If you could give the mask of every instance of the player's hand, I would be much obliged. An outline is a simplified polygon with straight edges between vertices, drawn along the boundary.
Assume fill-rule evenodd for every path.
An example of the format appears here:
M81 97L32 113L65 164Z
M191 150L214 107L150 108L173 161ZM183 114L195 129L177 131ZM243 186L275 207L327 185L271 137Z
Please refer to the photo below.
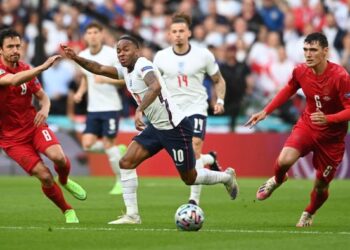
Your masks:
M80 93L76 93L75 95L74 93L73 99L75 103L80 103L82 100L82 95Z
M224 113L224 106L221 104L217 103L214 105L214 109L213 111L214 115L220 114Z
M36 115L34 119L34 125L37 127L45 123L48 116L48 112L47 112L43 110L39 110Z
M60 44L60 46L66 57L70 59L74 60L76 56L77 56L75 52L72 48L67 46L68 45Z
M251 128L255 126L259 121L260 123L260 121L265 119L267 115L265 111L263 110L259 112L252 115L248 121L243 125L245 126L249 126L249 128Z
M143 131L146 127L145 123L143 121L143 112L138 110L139 109L136 109L135 114L135 126L138 131Z
M317 109L316 112L312 113L310 116L311 121L313 124L320 125L327 125L327 121L326 116L321 110Z
M60 55L56 55L49 57L42 65L43 69L45 70L49 68L53 65L59 60L62 58Z

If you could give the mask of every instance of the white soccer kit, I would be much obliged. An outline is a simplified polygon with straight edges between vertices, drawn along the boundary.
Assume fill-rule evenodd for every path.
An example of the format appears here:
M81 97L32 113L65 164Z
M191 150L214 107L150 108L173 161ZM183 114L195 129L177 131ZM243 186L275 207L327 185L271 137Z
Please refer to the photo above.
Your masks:
M162 130L167 130L172 129L178 125L184 118L184 114L180 110L175 103L171 98L169 94L166 86L161 76L159 71L152 62L141 56L136 62L134 68L132 72L128 72L127 68L120 65L117 66L118 75L120 79L124 79L126 83L127 88L137 103L140 104L148 88L143 79L148 72L153 71L158 78L161 85L161 92L159 96L144 110L144 114L152 125L156 128Z
M167 87L171 95L174 100L185 114L185 115L190 116L196 114L207 116L208 103L207 102L208 97L205 86L202 84L206 73L211 76L218 72L219 68L212 53L208 49L191 46L188 53L180 55L175 53L172 47L169 47L158 52L155 56L154 63L158 68L164 79Z
M121 99L117 90L116 86L106 83L95 83L95 74L92 73L82 68L83 73L86 75L88 87L88 106L87 108L88 112L118 111L122 109L122 104ZM115 49L109 46L103 45L100 51L96 54L91 54L88 48L80 52L79 56L90 60L95 61L103 65L110 66L115 66L119 64L119 62L117 58Z

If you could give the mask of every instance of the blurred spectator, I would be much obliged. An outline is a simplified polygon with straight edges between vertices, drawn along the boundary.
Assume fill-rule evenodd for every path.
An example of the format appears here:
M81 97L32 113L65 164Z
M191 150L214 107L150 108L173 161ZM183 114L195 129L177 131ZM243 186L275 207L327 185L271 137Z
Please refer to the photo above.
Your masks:
M226 50L225 57L225 63L220 65L220 70L226 83L225 109L225 114L231 118L231 130L234 131L236 126L237 117L241 114L242 108L242 101L247 93L251 95L254 83L252 77L250 73L250 69L246 63L237 61L236 54L237 49L234 45L230 45Z
M76 72L75 71L75 66L69 61L63 59L49 69L43 72L42 75L43 88L49 97L51 102L50 114L59 115L67 115L67 100L69 91L69 87L72 81L74 80Z
M343 38L342 40L343 44L343 49L341 55L341 65L346 69L349 74L350 72L350 34L348 31Z
M233 32L232 32L228 34L227 35L225 40L226 44L235 44L237 41L239 39L243 41L246 47L250 47L254 41L255 39L255 33L251 31L247 30L247 25L246 21L243 18L237 17L233 23Z
M264 25L264 21L258 12L257 12L254 0L243 0L242 5L242 11L240 15L239 16L245 20L247 24L248 30L254 32L256 35L259 31L259 29L261 25Z
M301 6L297 7L293 9L293 13L295 18L295 26L297 30L301 33L303 32L304 28L305 25L311 23L315 15L315 11L311 6L310 7L309 0L301 0Z
M274 31L281 31L283 28L283 23L284 15L280 8L279 7L275 2L275 0L262 0L262 6L259 11L259 13L264 21L264 23L269 30Z

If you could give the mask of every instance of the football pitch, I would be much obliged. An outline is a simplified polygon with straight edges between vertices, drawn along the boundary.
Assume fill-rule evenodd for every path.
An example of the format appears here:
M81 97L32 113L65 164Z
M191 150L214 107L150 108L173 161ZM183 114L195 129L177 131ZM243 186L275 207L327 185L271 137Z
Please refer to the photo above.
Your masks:
M74 199L64 191L67 199L74 207L80 220L80 224L68 225L64 223L64 217L56 207L42 195L38 181L28 177L0 177L1 202L0 211L0 249L166 249L209 249L213 250L238 249L350 249L350 181L338 180L332 183L328 200L315 217L314 224L311 228L296 229L295 225L308 202L312 181L308 180L289 180L266 201L260 202L255 200L256 189L265 180L261 179L239 179L240 194L236 201L231 201L222 184L204 187L200 207L204 210L205 220L203 228L197 232L187 232L177 231L174 222L174 213L179 206L187 201L189 190L178 178L140 178L138 196L142 225L108 225L107 222L116 219L124 209L121 196L110 196L108 192L113 182L113 178L79 177L73 178L88 190L88 199L82 202Z

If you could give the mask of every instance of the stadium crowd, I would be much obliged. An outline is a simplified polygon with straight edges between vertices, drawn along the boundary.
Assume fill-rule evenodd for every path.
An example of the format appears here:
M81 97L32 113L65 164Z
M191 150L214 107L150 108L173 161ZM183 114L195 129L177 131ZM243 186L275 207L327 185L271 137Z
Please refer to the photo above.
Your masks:
M142 55L152 60L156 51L169 45L167 31L174 11L191 13L193 19L191 43L208 48L213 52L218 62L227 86L225 101L225 115L231 117L231 126L234 130L237 117L251 114L265 105L288 80L294 66L304 61L302 47L305 36L311 32L320 31L327 36L330 46L329 60L342 65L350 72L350 0L187 0L107 0L73 1L44 0L39 8L45 16L40 16L38 10L39 0L2 0L0 8L0 28L12 27L23 36L24 40L22 56L24 61L33 65L51 55L60 53L59 45L63 43L74 47L77 53L86 47L83 37L85 26L95 19L105 25L105 44L113 46L120 35L128 33L138 36L143 42ZM42 74L43 87L51 99L52 105L50 114L67 115L71 118L76 114L83 114L87 111L84 104L74 104L73 95L80 81L81 73L71 62L64 60ZM284 122L294 124L304 104L303 94L299 93L288 103L280 108L276 113ZM121 89L123 100L123 115L127 117L133 114L135 105L125 90ZM205 80L209 95L212 95L210 77ZM39 38L41 26L44 40Z

